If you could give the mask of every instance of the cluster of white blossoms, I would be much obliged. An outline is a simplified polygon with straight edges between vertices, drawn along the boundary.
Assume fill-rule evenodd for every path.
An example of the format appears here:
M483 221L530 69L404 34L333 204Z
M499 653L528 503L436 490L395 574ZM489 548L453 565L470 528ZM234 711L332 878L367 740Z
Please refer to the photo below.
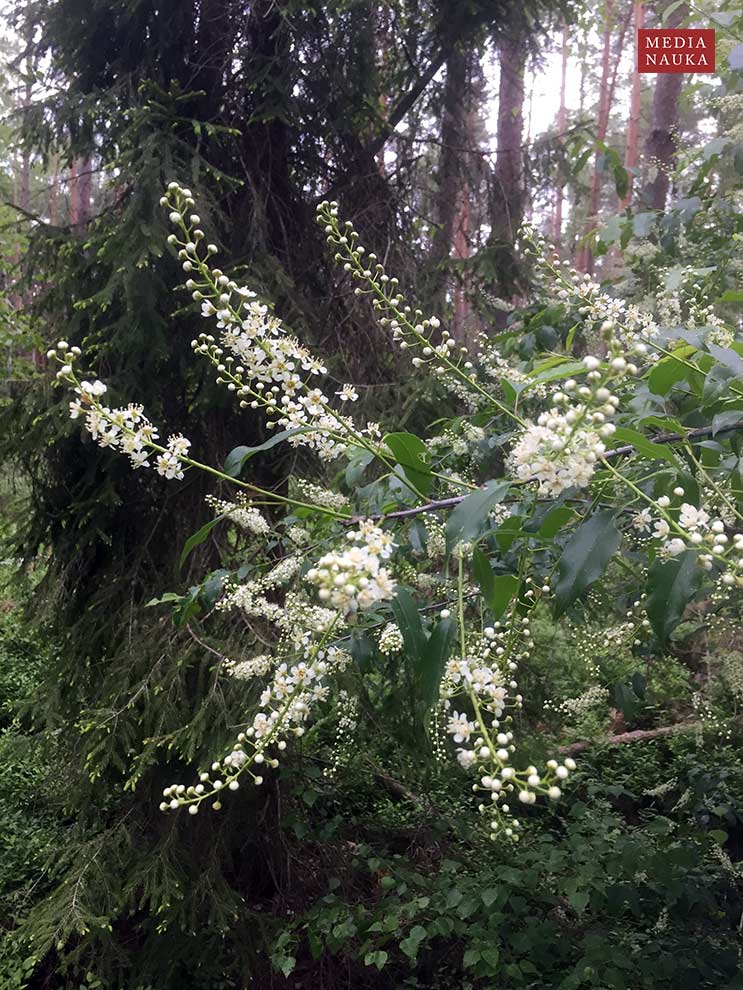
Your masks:
M51 360L56 359L61 365L56 375L57 379L68 382L72 386L77 397L69 403L70 419L84 418L85 429L101 447L114 449L128 456L133 469L152 467L150 457L154 456L156 473L168 479L182 479L184 475L184 459L188 457L191 442L180 434L170 436L164 446L157 443L158 430L145 415L141 405L131 404L124 407L110 408L100 401L109 389L101 380L90 381L78 378L74 365L81 352L80 347L70 347L66 341L59 341L57 347L48 351L46 356Z
M224 672L237 680L252 680L253 678L265 676L272 668L275 662L268 654L259 654L257 656L239 661L227 660L223 663Z
M467 656L448 660L440 689L447 718L445 729L457 747L457 760L464 769L475 769L481 780L472 787L476 793L489 795L489 804L480 803L479 813L490 816L490 837L494 839L503 831L507 837L517 838L520 822L512 817L502 819L512 811L509 802L513 794L521 804L533 805L539 793L555 800L561 796L560 785L576 765L570 759L561 766L554 760L548 761L546 774L541 775L533 765L519 772L510 764L516 748L508 708L520 709L523 702L515 677L519 664L527 659L533 646L529 617L512 615L510 619L485 628L482 635L469 644ZM522 602L529 607L534 603L534 595ZM443 610L442 617L448 617L448 610Z
M179 229L181 235L171 234L167 241L177 249L184 270L189 276L186 287L201 305L203 317L215 321L219 337L203 332L192 344L194 351L209 358L217 369L219 382L237 395L243 408L263 409L271 418L269 428L279 426L292 433L286 439L289 444L310 446L324 459L330 460L345 452L350 444L369 444L378 440L380 433L377 423L357 428L351 419L334 410L332 400L314 383L328 372L323 361L315 356L294 336L286 331L282 324L249 288L239 285L217 268L212 268L207 260L218 251L214 244L203 245L204 235L198 215L189 212L195 206L191 191L172 181L160 203L168 209L171 222ZM358 396L352 385L344 385L334 394L341 405L356 401Z
M349 501L346 495L315 484L304 478L293 479L297 490L303 501L322 507L341 512L348 507Z
M637 373L637 368L620 356L612 357L605 365L596 357L588 356L582 361L587 370L585 385L579 385L573 378L564 382L561 390L553 393L551 410L541 414L535 423L528 424L511 451L510 465L517 479L524 482L537 481L540 495L555 496L572 487L586 487L590 482L597 464L606 451L606 441L617 429L610 420L616 412L619 400L607 386L616 378Z
M246 497L239 494L235 502L219 499L208 494L205 499L217 516L222 516L240 527L256 535L267 535L270 531L270 526L259 510L248 502Z
M247 774L256 786L264 783L262 773L265 767L276 768L279 764L279 754L286 750L288 738L304 735L305 724L317 704L327 699L329 692L328 679L345 669L350 661L350 653L333 645L324 645L325 634L320 641L307 643L300 658L291 663L283 662L276 664L272 678L261 694L260 707L244 730L240 732L231 750L223 759L212 764L210 772L202 772L196 785L172 784L164 790L160 811L177 810L185 805L191 815L197 813L202 802L211 799L213 810L221 810L221 790L238 790L240 775ZM263 669L264 663L258 665L254 658L251 670ZM326 635L331 626L323 630Z
M560 715L573 722L578 722L596 709L605 708L608 716L608 703L610 695L608 689L600 685L593 684L577 697L568 698L558 702L544 701L544 710Z
M391 331L392 340L404 351L416 351L410 362L417 368L428 365L430 371L441 378L448 388L463 399L473 410L484 404L497 407L510 414L509 410L479 382L467 348L457 341L435 316L425 318L421 309L413 309L401 291L398 278L389 276L375 253L367 253L350 221L340 225L337 202L323 201L317 207L317 221L323 227L328 243L336 249L335 259L349 275L360 283L354 290L356 295L369 297L373 308L379 315L381 325Z
M684 501L674 505L671 497L663 494L655 502L656 516L647 507L634 515L632 525L640 531L653 531L649 534L660 542L660 552L666 556L677 556L687 550L697 551L699 564L705 571L712 571L716 566L721 569L720 583L726 587L743 587L743 532L728 532L729 528L722 516L714 516L711 511ZM677 503L685 494L684 487L678 486L672 490Z
M393 535L367 520L359 523L359 529L348 532L347 539L352 545L340 551L332 551L322 556L314 567L307 572L306 579L319 588L318 598L336 609L347 619L351 617L359 610L369 609L378 602L391 599L395 590L395 583L389 571L381 563L390 557L395 547Z
M386 624L379 635L378 646L379 652L385 655L392 655L398 653L403 649L404 643L403 635L397 624L392 622Z
M358 699L342 689L338 693L335 724L334 729L335 739L330 759L327 766L323 767L323 776L329 779L335 778L340 767L353 762L356 752L353 737L359 721L359 714L360 708Z

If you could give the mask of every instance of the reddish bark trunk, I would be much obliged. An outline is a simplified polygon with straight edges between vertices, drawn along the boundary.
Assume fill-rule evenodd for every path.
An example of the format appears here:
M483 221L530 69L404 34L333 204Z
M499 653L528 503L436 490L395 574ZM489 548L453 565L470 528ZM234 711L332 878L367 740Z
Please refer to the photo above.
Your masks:
M643 0L636 0L634 7L635 47L635 58L633 70L630 109L624 164L629 176L627 193L620 201L620 209L626 209L632 201L633 171L637 165L638 153L641 95L641 78L638 70L639 30L643 27L645 10Z
M678 73L663 73L657 75L653 97L652 122L645 146L645 155L656 168L656 175L650 184L648 190L649 206L660 211L665 208L670 184L670 174L675 162L677 150L676 135L679 119L679 99L685 75ZM683 6L673 12L668 21L667 27L676 27L687 17L687 8Z
M497 134L497 155L494 173L497 206L493 218L493 233L496 239L512 243L522 220L524 204L523 161L523 109L525 92L524 81L526 57L526 50L521 38L503 42L500 49L500 80Z
M564 25L562 33L561 68L560 101L557 121L558 135L562 143L565 135L567 118L566 109L566 83L567 75L569 34L567 25ZM563 187L560 183L556 190L555 209L553 219L553 239L556 244L560 244L562 236L563 208Z
M596 138L599 143L603 142L607 133L610 109L611 44L614 4L614 0L606 0L598 112ZM595 219L599 208L601 189L601 174L599 168L599 160L602 152L597 146L594 162L588 214L585 226L585 236L588 237L595 228ZM578 269L588 272L593 272L593 255L587 243L581 249L577 264Z

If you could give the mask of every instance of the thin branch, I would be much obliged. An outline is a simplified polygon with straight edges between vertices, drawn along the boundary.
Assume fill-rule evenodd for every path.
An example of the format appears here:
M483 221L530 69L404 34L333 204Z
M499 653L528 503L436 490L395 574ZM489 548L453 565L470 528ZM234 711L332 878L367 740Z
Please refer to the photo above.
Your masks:
M423 505L387 513L382 513L367 518L378 519L389 519L410 517L425 513L438 511L454 507L464 501L469 495L462 495L440 500L434 500ZM734 424L715 430L711 427L697 428L691 430L684 434L677 433L660 435L646 438L655 443L673 443L699 439L706 436L715 435L743 430L743 420ZM631 453L636 449L634 445L628 444L609 451L604 454L602 459L607 460L626 455ZM358 522L361 517L354 517L347 522L354 524Z
M569 755L585 751L595 746L631 743L661 738L679 733L703 729L706 725L701 721L679 723L654 729L630 731L595 740L582 740L560 747L559 751L561 755ZM730 721L737 723L741 723L741 716Z

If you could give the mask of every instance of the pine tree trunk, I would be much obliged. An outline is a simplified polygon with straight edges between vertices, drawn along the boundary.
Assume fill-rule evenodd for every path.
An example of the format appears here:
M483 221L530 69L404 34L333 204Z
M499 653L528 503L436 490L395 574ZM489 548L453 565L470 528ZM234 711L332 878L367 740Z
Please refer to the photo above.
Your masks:
M632 79L630 110L624 164L629 176L627 193L620 201L620 209L626 209L630 204L632 199L633 179L633 171L637 166L641 101L641 78L638 70L639 30L643 27L645 11L643 0L634 1L635 56Z
M494 169L495 191L495 209L492 223L493 235L496 240L512 244L522 220L524 207L523 152L523 114L525 91L524 81L526 57L526 49L522 38L513 38L502 43L500 49L500 83L497 128L497 155Z
M598 144L603 142L607 134L610 106L609 102L610 80L611 46L614 0L606 0L603 40L600 84L596 134ZM601 187L601 174L599 168L599 160L602 153L598 146L595 156L588 212L584 233L587 238L594 229L600 201ZM581 249L576 267L586 272L593 272L593 254L586 243Z
M438 186L435 204L436 228L432 241L431 262L437 270L434 276L432 292L434 310L442 311L444 305L448 278L444 267L450 255L454 239L457 212L461 204L461 188L464 170L461 150L465 147L467 70L468 54L461 46L455 46L447 60L440 133L441 147L438 172Z
M679 119L679 98L685 76L681 73L663 73L657 75L653 97L651 128L645 146L645 153L651 164L656 167L656 175L649 185L647 191L648 204L654 209L661 210L665 209L670 183L670 174L675 163L677 148L675 134ZM688 13L686 7L682 6L673 12L668 21L667 27L677 27L685 18Z
M560 100L557 124L558 134L561 144L564 139L567 119L566 108L566 86L568 59L568 50L569 34L567 25L563 25L562 34ZM552 234L555 244L559 245L562 237L563 209L563 188L561 182L557 187L555 194L555 208L553 218L553 229Z

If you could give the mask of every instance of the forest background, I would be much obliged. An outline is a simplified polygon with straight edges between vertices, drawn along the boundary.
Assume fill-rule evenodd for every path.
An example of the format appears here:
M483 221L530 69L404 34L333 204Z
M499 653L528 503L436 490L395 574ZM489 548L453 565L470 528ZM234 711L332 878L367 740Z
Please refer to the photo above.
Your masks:
M192 187L209 236L248 282L327 363L333 380L354 382L363 418L418 435L435 418L456 432L457 398L424 372L416 374L333 261L314 216L321 199L337 200L363 241L463 346L497 336L523 366L565 337L556 312L539 302L539 280L517 241L520 226L530 220L581 273L679 323L678 299L703 299L733 327L740 328L743 144L743 16L733 3L521 0L330 0L30 0L5 6L0 97L0 273L2 550L0 616L0 987L150 990L293 987L416 988L743 988L743 764L739 708L743 695L740 599L722 610L714 596L689 596L668 642L638 646L630 613L639 585L616 563L603 589L579 596L560 626L546 610L535 618L526 725L581 761L568 799L532 815L520 844L491 847L465 809L472 792L464 775L443 770L421 733L416 705L394 691L410 672L398 659L349 716L347 695L337 697L312 734L258 792L244 792L220 815L164 818L157 807L173 774L222 747L244 687L219 676L219 664L238 650L246 628L214 617L226 547L214 531L189 542L209 517L206 482L190 474L175 486L81 442L46 353L60 337L82 345L95 366L172 433L188 421L191 440L215 464L240 444L266 447L250 461L251 477L268 489L301 480L327 486L335 475L299 448L273 447L263 419L249 410L239 414L191 354L202 321L187 295L172 292L180 274L160 198L171 179ZM634 32L640 27L716 27L717 71L711 75L639 75L633 65ZM381 654L360 638L353 657L361 672ZM181 611L146 606L171 590Z

